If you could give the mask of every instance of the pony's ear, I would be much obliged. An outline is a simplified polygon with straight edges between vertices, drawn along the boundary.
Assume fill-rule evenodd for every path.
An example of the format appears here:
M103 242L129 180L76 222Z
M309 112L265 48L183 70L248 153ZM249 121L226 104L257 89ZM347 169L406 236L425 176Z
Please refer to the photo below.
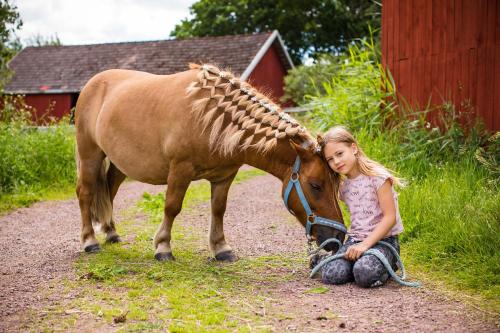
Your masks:
M317 142L319 146L323 148L325 143L323 136L321 134L317 134Z
M313 145L310 145L305 148L301 145L297 144L297 143L290 139L289 141L291 146L295 150L302 160L307 160L311 158L314 154L314 149Z

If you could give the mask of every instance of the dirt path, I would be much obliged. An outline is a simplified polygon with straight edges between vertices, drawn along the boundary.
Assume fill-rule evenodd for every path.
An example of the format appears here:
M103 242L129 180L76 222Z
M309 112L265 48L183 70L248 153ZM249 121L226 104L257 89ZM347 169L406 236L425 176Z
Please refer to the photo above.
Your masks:
M77 200L51 201L37 203L28 208L19 209L7 215L0 217L0 332L8 331L17 332L19 327L26 321L25 312L29 309L39 309L48 304L57 301L58 295L41 292L53 286L53 282L67 278L74 278L73 264L81 250L79 238L80 230L80 215ZM156 186L135 182L125 182L121 187L114 203L117 214L135 204L144 192L157 193L165 189L161 186Z
M263 281L262 288L269 296L273 306L263 315L275 331L320 332L342 331L351 332L411 332L415 331L452 332L500 332L499 327L481 313L459 302L451 300L425 287L420 289L404 288L391 282L384 287L370 290L359 288L354 285L330 286L328 291L322 294L308 294L307 290L323 286L321 282L307 278L308 269L293 272L293 279L278 286L273 283L272 288ZM0 218L0 331L18 331L29 318L25 315L29 309L35 312L61 297L56 293L40 293L56 281L66 278L74 278L73 263L79 254L79 214L76 200L37 203L29 208L20 209ZM240 256L255 256L300 253L305 246L304 231L283 206L280 196L280 182L271 176L259 176L231 188L225 222L226 238ZM143 192L156 193L164 188L129 181L120 188L115 204L118 215L137 201ZM209 204L202 204L187 220L208 231ZM286 319L272 313L287 313Z

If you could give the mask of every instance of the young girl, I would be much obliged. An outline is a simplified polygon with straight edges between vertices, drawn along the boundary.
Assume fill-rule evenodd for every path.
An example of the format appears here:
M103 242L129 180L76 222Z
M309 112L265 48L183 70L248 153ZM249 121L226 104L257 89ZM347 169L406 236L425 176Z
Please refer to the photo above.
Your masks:
M322 144L324 156L330 167L342 179L339 191L339 198L346 203L351 216L351 224L346 241L338 253L345 253L344 257L330 262L322 268L322 279L324 283L333 284L341 284L354 281L361 287L375 287L384 284L389 276L385 268L378 258L373 255L361 256L364 252L373 247L382 252L388 260L392 267L396 270L396 258L385 245L376 245L378 241L382 240L389 243L399 252L398 236L403 230L402 224L399 212L397 195L392 185L401 185L401 181L380 164L368 158L361 149L352 134L343 127L338 126L331 129L324 135Z

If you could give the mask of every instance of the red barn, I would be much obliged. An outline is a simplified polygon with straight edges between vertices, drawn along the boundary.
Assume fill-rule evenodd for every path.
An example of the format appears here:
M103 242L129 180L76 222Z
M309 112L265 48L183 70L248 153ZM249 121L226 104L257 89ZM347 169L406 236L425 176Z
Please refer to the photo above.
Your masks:
M35 108L35 118L40 119L47 115L59 118L70 113L71 108L75 106L80 91L84 85L93 75L105 70L115 68L136 70L159 74L169 74L187 70L189 62L198 63L206 62L216 64L224 68L228 68L241 77L268 94L277 102L283 94L284 77L289 69L293 68L293 64L278 31L249 35L238 35L172 40L63 46L26 47L8 64L14 73L12 80L5 88L7 94L23 94L27 104Z
M473 116L481 118L489 130L500 131L500 0L384 0L382 10L382 45L383 63L392 73L399 93L411 104L425 107L428 103L435 106L451 101L459 112L470 112ZM436 121L436 111L431 118Z

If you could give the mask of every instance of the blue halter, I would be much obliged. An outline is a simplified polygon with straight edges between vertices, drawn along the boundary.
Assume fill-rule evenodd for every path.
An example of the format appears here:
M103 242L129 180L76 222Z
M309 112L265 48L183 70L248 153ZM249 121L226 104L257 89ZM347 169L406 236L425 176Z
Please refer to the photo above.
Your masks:
M333 228L342 232L347 233L347 229L342 223L332 220L316 216L312 211L306 199L301 187L299 180L300 160L298 155L293 167L291 176L284 193L284 203L288 210L293 214L293 213L288 206L288 198L294 186L307 215L306 234L309 240L311 239L311 230L313 225L321 225ZM372 248L366 251L363 255L374 255L380 260L390 275L399 283L406 286L417 287L421 286L419 282L411 282L405 281L405 272L403 264L396 250L388 243L381 241L377 243L387 246L396 258L398 265L402 271L401 275L396 274L382 252ZM310 275L311 278L326 264L331 261L338 259L343 258L345 253L339 253L329 256L324 259L315 267L313 269ZM335 238L329 238L320 245L317 249L310 252L311 255L317 253L329 243L336 242L339 246L339 250L342 245L342 242Z
M341 223L337 221L317 216L313 213L306 199L301 187L299 179L299 172L301 163L299 155L297 157L293 167L291 176L284 193L284 201L285 205L290 212L295 215L288 206L288 199L291 192L294 186L296 190L303 207L307 215L306 232L308 239L310 239L312 234L311 235L312 225L320 225L330 227L345 233L347 233L346 227Z

